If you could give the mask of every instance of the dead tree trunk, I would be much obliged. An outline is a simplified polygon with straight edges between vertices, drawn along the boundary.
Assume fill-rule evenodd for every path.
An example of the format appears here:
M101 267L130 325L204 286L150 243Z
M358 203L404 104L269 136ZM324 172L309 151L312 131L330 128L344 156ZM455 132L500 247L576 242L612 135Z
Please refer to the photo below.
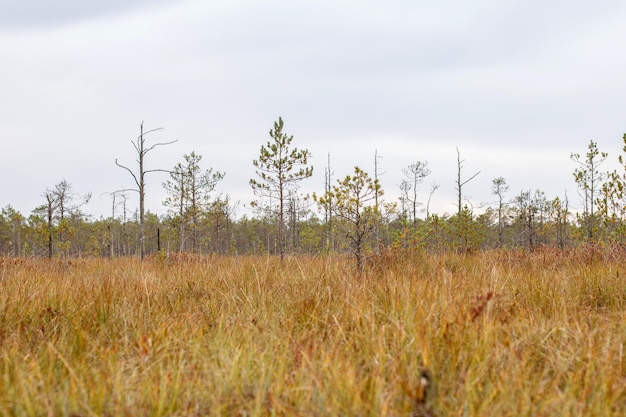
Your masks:
M175 141L157 143L146 148L145 143L145 135L156 131L163 130L162 128L158 128L144 132L143 121L140 125L140 134L136 142L132 142L138 156L139 171L136 175L132 170L125 166L120 164L116 159L115 164L128 171L133 178L137 187L136 191L138 192L140 201L139 202L140 241L140 256L143 261L145 255L145 174L152 172L169 172L166 170L158 169L146 170L144 164L144 159L146 154L158 146L166 145L174 143Z

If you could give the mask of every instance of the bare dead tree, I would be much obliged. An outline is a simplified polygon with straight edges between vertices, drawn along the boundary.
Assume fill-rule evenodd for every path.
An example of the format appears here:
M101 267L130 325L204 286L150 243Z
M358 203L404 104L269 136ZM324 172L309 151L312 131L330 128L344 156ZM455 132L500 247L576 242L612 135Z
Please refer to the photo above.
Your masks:
M430 215L430 203L433 195L440 186L439 184L438 184L435 183L431 184L431 190L427 201L426 210L426 218L429 219Z
M76 204L71 204L76 195L72 190L72 185L64 179L52 189L47 189L43 195L46 201L44 205L37 207L34 211L45 218L47 226L47 235L48 257L52 259L53 253L53 233L56 232L59 239L59 247L63 256L68 254L70 243L66 240L67 236L72 229L68 215L71 217L80 216L80 207L88 203L91 197L91 192L80 196L80 203Z
M503 202L504 194L509 190L509 186L506 181L503 177L499 177L492 180L492 194L498 195L498 236L499 246L502 247L504 243L504 229L503 212L503 208L506 203Z
M457 206L458 210L457 213L460 218L462 211L462 187L473 179L480 174L480 170L473 175L467 179L463 181L461 179L461 172L463 165L462 165L465 160L461 160L460 152L457 146L457 178L455 191L456 190L458 194L458 199Z
M162 169L145 170L144 159L146 154L159 146L168 145L176 142L176 140L167 142L161 142L153 144L152 146L146 147L145 140L145 135L158 131L164 130L161 127L144 132L143 127L143 120L140 125L140 134L135 142L131 142L138 156L138 167L140 171L136 174L129 168L119 163L116 158L115 163L116 165L124 169L130 173L138 189L133 190L138 192L139 196L140 246L140 256L143 261L145 254L145 224L144 220L145 212L145 175L152 172L170 172Z
M45 209L46 215L47 226L47 230L48 258L52 259L53 251L53 224L54 214L57 207L57 202L54 194L52 190L47 190L44 194L46 201Z
M56 185L52 191L53 196L56 202L59 217L58 222L58 236L59 244L63 257L67 256L70 248L70 243L68 240L68 234L72 233L71 218L80 214L80 207L85 205L91 200L91 193L79 196L81 201L77 204L72 204L76 196L72 189L72 184L64 179Z
M417 200L418 185L431 173L427 161L417 161L401 169L406 179L401 184L401 188L405 201L410 204L413 226L415 227L417 223L417 208L420 204Z
M379 184L379 177L385 173L385 172L379 174L378 161L383 157L379 156L377 150L375 150L374 161L374 181ZM376 242L376 250L378 254L380 250L379 243L380 245L380 223L376 222L374 226L374 231ZM378 188L375 189L374 199L375 203L375 208L376 212L380 213L379 201L379 197L382 193L381 194L382 189Z
M110 258L113 258L115 255L115 238L114 228L116 217L116 211L118 206L122 206L124 211L122 219L123 219L122 225L125 223L126 213L125 214L127 197L126 192L129 191L135 191L132 189L121 189L110 192L105 192L100 194L100 198L101 197L106 194L112 199L111 213L111 217L108 226L107 224L108 236L109 239L107 251ZM121 201L118 201L118 197L119 197Z
M326 249L330 251L334 249L333 224L332 200L329 198L323 206L325 215L326 235ZM334 172L331 168L331 164L330 153L328 153L327 164L325 171L325 192L328 196L331 192L331 183Z

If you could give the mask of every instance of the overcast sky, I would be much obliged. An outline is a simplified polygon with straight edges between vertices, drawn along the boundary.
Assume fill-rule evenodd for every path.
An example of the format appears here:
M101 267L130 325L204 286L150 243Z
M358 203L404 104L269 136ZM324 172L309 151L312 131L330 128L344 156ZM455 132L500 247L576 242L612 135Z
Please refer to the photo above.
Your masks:
M285 120L285 132L294 136L294 146L312 151L315 173L301 185L304 192L323 191L326 161L329 152L336 179L351 173L355 164L373 174L375 151L379 156L380 180L389 200L396 200L404 166L427 159L432 173L422 185L420 195L425 202L432 182L439 184L431 210L454 213L457 146L464 161L464 177L482 172L463 189L474 207L496 200L490 192L492 179L503 176L510 185L509 199L523 190L542 189L549 199L567 192L573 205L579 205L570 153L584 153L590 140L597 141L601 150L609 152L608 169L616 165L626 127L626 1L614 1L378 0L255 1L249 0L110 0L102 3L79 0L0 0L0 138L2 142L0 207L10 204L26 215L45 201L41 194L65 178L77 193L93 192L86 212L109 217L111 201L104 193L133 186L132 177L114 164L115 158L134 169L136 156L131 142L137 138L142 120L146 129L165 128L145 138L150 143L178 140L175 144L155 149L147 158L148 169L172 167L192 151L204 156L201 164L227 173L218 188L240 202L239 215L254 197L247 181L255 175L253 163L279 115ZM168 176L157 172L148 176L148 209L164 214L162 183ZM135 194L128 204L138 206Z

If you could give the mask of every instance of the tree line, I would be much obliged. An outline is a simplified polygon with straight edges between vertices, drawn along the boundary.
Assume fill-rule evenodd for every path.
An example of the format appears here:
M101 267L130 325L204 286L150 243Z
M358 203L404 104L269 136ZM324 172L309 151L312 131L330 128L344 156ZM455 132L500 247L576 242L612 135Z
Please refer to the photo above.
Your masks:
M137 154L136 167L115 160L115 164L131 176L135 186L108 193L112 201L110 217L94 219L83 209L92 195L77 193L65 179L43 193L42 203L26 217L8 205L0 212L0 252L3 256L68 257L96 256L101 257L139 256L177 253L235 255L252 254L275 254L282 258L287 254L347 253L353 256L358 269L363 268L368 255L386 248L471 251L490 248L526 248L531 250L543 246L568 247L588 242L623 243L626 237L626 137L622 154L617 157L619 168L610 172L601 169L609 154L599 150L596 142L590 141L585 154L572 153L573 177L578 187L581 209L572 211L568 195L549 198L539 189L528 189L511 196L505 177L493 178L490 188L496 202L477 214L464 200L463 187L481 172L465 175L460 152L457 148L457 210L453 215L431 213L430 202L440 185L432 184L426 196L420 196L420 187L431 173L426 160L417 160L402 169L403 179L397 186L400 193L399 201L388 201L378 179L377 154L372 175L357 165L347 176L335 178L329 155L325 173L325 184L323 192L306 195L299 192L300 183L313 175L309 151L293 146L294 137L285 133L283 119L279 118L269 132L270 138L253 161L256 177L250 179L249 184L255 196L253 215L236 218L237 204L227 195L214 193L226 173L202 167L202 156L194 152L184 155L182 161L170 169L145 169L145 160L153 150L174 142L148 142L149 134L161 129L144 131L142 122L138 138L131 142ZM154 171L167 172L170 177L162 184L168 195L163 204L169 212L159 217L144 206L146 177ZM133 194L139 195L139 208L129 208L128 199Z

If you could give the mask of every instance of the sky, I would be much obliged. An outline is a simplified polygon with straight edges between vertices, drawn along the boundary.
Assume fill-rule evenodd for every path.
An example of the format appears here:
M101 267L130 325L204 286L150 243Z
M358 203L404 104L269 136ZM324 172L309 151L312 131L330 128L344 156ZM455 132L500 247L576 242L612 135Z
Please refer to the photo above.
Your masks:
M374 175L374 159L377 154L379 177L388 201L397 201L403 168L417 161L427 161L431 172L419 189L419 199L425 203L433 183L439 185L431 203L431 211L453 213L456 209L457 148L463 161L462 177L478 176L463 187L465 199L478 212L498 199L490 192L493 178L504 177L510 188L505 198L512 199L523 190L541 189L549 199L567 194L573 207L582 205L573 178L572 152L584 154L591 139L610 156L602 168L615 169L626 131L626 24L626 2L616 1L388 0L280 0L110 0L102 3L79 0L0 0L0 185L0 208L9 204L27 216L44 201L43 194L65 178L77 194L93 193L85 211L96 217L112 215L111 192L135 186L129 173L115 165L115 160L135 169L137 156L133 147L143 121L145 130L164 128L145 137L148 144L177 141L171 145L158 147L146 156L147 169L170 169L192 151L203 156L200 166L226 172L217 189L238 203L237 215L246 214L254 197L248 181L256 176L252 162L267 142L274 122L281 116L294 147L311 151L314 176L300 183L302 193L323 192L328 155L336 180L352 173L355 165ZM147 175L147 209L163 215L167 174L154 172ZM138 207L137 193L129 193L128 207Z

